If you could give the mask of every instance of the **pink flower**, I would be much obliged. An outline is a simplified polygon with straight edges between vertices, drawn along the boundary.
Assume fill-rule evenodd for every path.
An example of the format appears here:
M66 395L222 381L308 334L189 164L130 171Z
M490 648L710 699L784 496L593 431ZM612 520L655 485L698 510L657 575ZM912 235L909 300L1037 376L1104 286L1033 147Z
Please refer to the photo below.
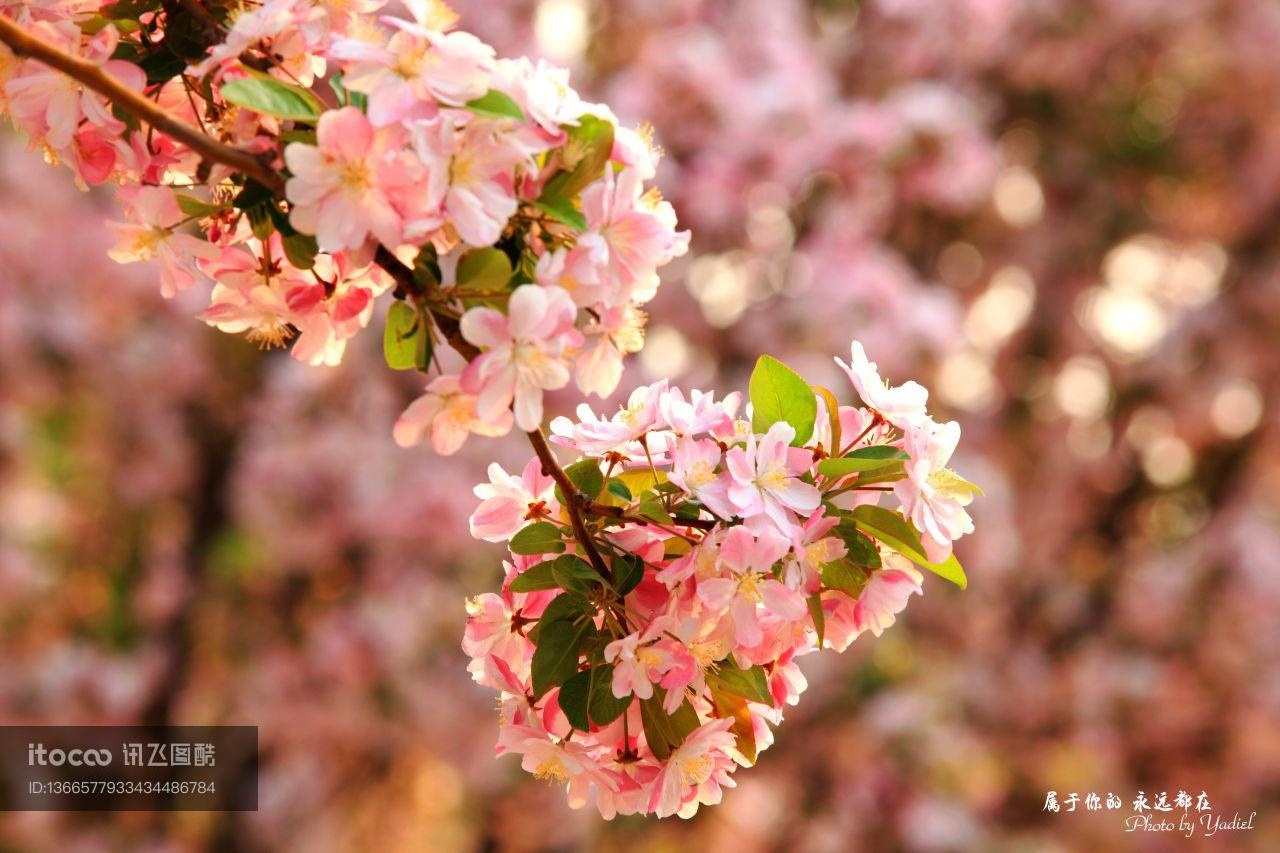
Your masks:
M727 493L728 501L744 519L764 514L785 534L795 526L790 512L808 513L817 508L822 500L817 487L799 480L799 476L807 471L812 461L812 453L802 448L789 448L796 431L788 423L781 422L773 425L758 441L754 435L749 437L745 448L732 448L726 455L726 466L731 479Z
M821 570L825 564L841 559L849 553L847 547L839 537L828 535L840 520L835 516L826 516L823 508L805 519L801 527L793 531L792 538L793 559L784 564L782 579L791 588L799 590L807 595L817 592L819 586Z
M565 136L562 125L577 125L585 107L578 95L569 85L569 70L551 65L541 58L536 64L526 57L515 59L501 59L496 63L495 70L502 83L500 88L514 99L524 112L541 130L548 146L562 142Z
M616 389L622 374L624 356L639 352L643 347L646 314L630 303L606 308L599 312L599 319L586 327L586 333L595 339L594 345L585 348L577 360L575 374L578 387L585 393L605 397Z
M461 106L485 93L491 84L494 50L474 36L463 32L445 33L441 21L426 20L415 23L392 19L383 19L398 30L384 45L356 39L336 39L329 55L346 62L343 84L347 89L367 95L370 120L378 127L434 117L438 111L437 102L450 106Z
M442 455L451 455L461 448L469 435L500 436L510 431L513 419L510 410L501 410L493 421L481 420L476 413L476 398L462 391L458 376L446 375L435 378L426 388L426 393L414 400L398 418L393 429L393 436L397 444L406 447L417 444L425 433L429 432L432 449Z
M384 245L394 247L402 241L402 221L392 202L394 191L407 185L412 177L404 163L393 155L398 149L397 134L390 130L376 131L359 109L349 107L324 113L319 120L316 146L293 142L285 150L285 160L293 176L286 183L286 195L293 205L289 221L300 231L315 235L321 249L329 252L362 248L371 232Z
M522 673L526 678L534 645L521 633L513 629L515 608L510 594L487 593L468 600L466 604L467 620L461 649L473 660L468 668L477 682L489 682L484 664L487 658L496 658L504 662L506 669L513 673ZM490 685L503 689L501 682Z
M667 619L655 619L641 632L636 632L608 644L605 649L605 660L614 664L611 687L614 697L622 698L632 694L642 700L651 698L654 694L653 685L659 681L666 666L666 655L658 642L667 626Z
M653 783L647 809L661 818L677 813L682 817L691 817L701 804L717 804L722 797L722 788L736 786L730 775L736 764L728 751L735 749L735 736L728 731L733 721L725 719L715 719L705 723L686 737L683 743L673 751Z
M334 286L332 294L327 293L325 284L317 283L291 291L287 296L288 305L298 316L296 324L301 332L290 353L294 358L314 366L335 366L340 363L345 352L347 340L369 324L373 309L373 294L371 290L356 283L343 281Z
M847 365L837 357L836 362L845 372L865 405L879 414L885 421L900 428L905 429L927 417L925 408L929 391L914 381L909 381L898 387L890 387L879 375L876 364L868 360L861 344L855 340L851 346L851 361Z
M687 493L697 498L711 512L724 519L732 518L739 511L728 497L730 480L716 470L720 463L722 452L718 443L709 439L695 439L689 436L684 436L676 440L672 455L672 468L668 478Z
M634 390L625 405L610 419L584 419L572 427L570 443L581 452L593 455L601 455L634 441L647 433L658 424L658 408L660 399L667 386L666 379L649 386L642 386Z
M586 747L575 741L554 739L547 733L531 726L504 725L500 731L498 753L513 752L522 756L521 766L536 778L555 785L566 785L568 805L572 808L580 808L588 802L592 789L597 787L616 792L619 782L598 762L593 758Z
M547 286L560 286L566 290L580 307L591 307L604 300L607 291L601 284L599 271L588 249L575 247L545 252L538 260L534 274L535 283Z
M488 468L489 483L477 485L473 491L482 501L470 518L470 529L473 537L487 541L496 542L508 540L533 518L553 516L559 512L559 506L554 497L554 479L542 472L540 463L536 458L529 461L519 478L506 473L500 465L493 463Z
M940 425L927 420L908 429L905 436L905 448L910 458L904 465L908 477L894 483L894 493L901 502L903 512L921 533L930 559L934 561L944 560L950 554L952 541L974 530L973 522L965 508L972 502L976 488L945 466L957 446L961 430L955 421Z
M772 576L772 566L789 551L789 543L779 535L767 529L757 537L745 526L730 528L721 545L719 554L722 565L731 570L727 577L710 578L699 582L698 595L706 606L715 610L726 610L734 625L735 640L740 646L749 648L760 644L763 639L758 612L760 607L786 621L793 621L803 618L807 612L806 604L796 591L789 588Z
M319 65L313 65L311 54L320 48L327 30L324 10L311 0L267 0L255 8L246 10L237 16L223 41L213 46L206 58L188 70L195 76L202 77L215 69L234 64L246 50L269 41L272 55L281 57L304 85L309 85L316 73L324 72L324 60L315 58Z
M885 557L885 567L873 573L859 596L855 609L855 624L858 631L869 630L878 638L884 630L894 624L896 615L904 610L910 596L922 592L922 576L905 557L888 553Z
M577 311L569 295L560 288L525 285L515 289L509 298L507 315L488 307L471 308L461 319L461 332L469 342L486 350L468 365L462 375L462 390L477 396L477 415L489 421L501 410L514 404L516 424L524 431L536 429L542 421L542 391L562 388L570 379L564 350L581 342L581 335L574 326Z
M294 324L300 321L299 315L289 304L289 295L296 290L310 288L315 282L285 262L279 234L275 233L265 244L253 239L243 246L229 246L211 259L200 263L201 270L216 282L210 298L210 305L199 317L228 334L246 332L249 338L264 347L281 346L294 335Z
M581 194L582 209L591 231L580 239L580 245L590 246L596 260L606 272L614 294L605 301L614 304L625 299L634 290L651 289L657 268L688 251L689 233L676 231L676 217L671 205L652 192L645 192L639 174L633 170L625 170L615 176L611 170L606 170L604 177L587 187Z
M497 122L476 120L459 129L449 117L443 115L431 121L418 123L414 130L415 149L431 178L423 199L415 205L407 233L417 240L448 224L452 225L464 242L474 246L490 246L498 240L518 205L514 187L514 166L525 158L500 135Z
M661 415L667 426L678 435L695 435L703 433L733 433L735 416L741 403L742 396L740 392L731 392L719 403L715 403L715 393L707 393L694 389L687 400L680 388L671 388L663 397L660 403Z
M922 592L921 575L906 558L892 552L882 551L884 567L873 573L857 599L851 599L843 593L825 593L822 600L825 622L825 645L837 651L844 651L859 634L869 630L877 637L895 622L896 617L905 607L910 595Z
M160 266L161 292L165 298L171 298L177 293L206 278L195 266L196 259L211 260L219 254L216 248L193 235L178 233L172 229L186 219L179 206L175 193L167 187L132 186L118 189L117 198L125 209L129 223L107 222L116 237L116 245L108 253L109 257L120 263L158 259Z

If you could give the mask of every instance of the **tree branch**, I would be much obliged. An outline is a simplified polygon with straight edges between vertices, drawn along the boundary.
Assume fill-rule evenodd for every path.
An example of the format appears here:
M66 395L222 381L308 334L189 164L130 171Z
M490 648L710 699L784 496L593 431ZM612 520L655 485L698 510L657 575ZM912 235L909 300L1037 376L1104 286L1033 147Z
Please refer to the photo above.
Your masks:
M375 254L375 262L392 276L397 285L397 295L402 296L411 295L417 299L425 302L429 295L429 289L421 285L414 277L412 269L405 264L392 252L384 246L379 246ZM434 321L452 348L469 361L473 360L480 355L480 350L470 343L462 336L458 320L450 315L438 311L428 305Z
M593 502L578 489L558 463L542 432L538 430L528 431L527 435L542 465L543 473L552 477L565 497L565 507L576 537L586 553L592 565L607 582L612 582L611 572L605 564L585 524L582 513L584 508Z
M89 61L71 55L33 36L5 15L0 14L0 41L9 46L15 54L37 60L59 71L106 98L126 112L185 145L209 161L222 163L253 178L277 193L283 193L284 182L282 177L254 154L223 143L207 135L199 129L177 118Z

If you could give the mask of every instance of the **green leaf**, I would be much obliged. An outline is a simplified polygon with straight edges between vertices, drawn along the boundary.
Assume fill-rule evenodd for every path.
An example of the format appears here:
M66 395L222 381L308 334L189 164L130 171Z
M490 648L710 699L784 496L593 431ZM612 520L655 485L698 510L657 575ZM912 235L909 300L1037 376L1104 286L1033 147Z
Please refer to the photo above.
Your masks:
M91 17L83 20L78 23L79 30L86 35L92 36L97 34L110 25L114 26L121 35L133 33L140 29L140 25L137 20L121 18L111 20L101 15L94 15Z
M521 122L525 121L525 114L519 106L510 96L496 89L491 89L482 96L467 103L466 108L477 115L494 118L509 118Z
M176 77L184 72L188 64L185 59L166 49L162 49L141 59L136 64L143 70L148 86L160 85Z
M843 518L832 531L837 536L842 540L848 551L847 559L855 565L870 568L879 568L881 564L881 559L874 542L863 533L859 531L855 523Z
M706 675L707 684L714 684L716 688L752 701L772 706L774 701L769 689L767 677L762 667L756 665L746 669L740 669L730 658L718 664L714 670Z
M533 555L547 553L559 553L565 551L565 545L558 527L548 522L537 522L522 529L511 539L509 546L512 553L523 555Z
M867 576L863 571L846 560L840 560L823 566L821 570L821 580L824 586L830 589L838 590L855 599L859 597L867 581Z
M465 291L477 292L498 291L504 290L510 282L513 272L510 260L504 252L495 248L471 249L462 256L457 266L456 279L459 288L465 290L457 295L466 296Z
M824 641L825 633L825 615L822 606L820 593L814 593L808 597L807 601L810 613L817 635L817 639L818 647L821 648Z
M633 694L620 698L613 696L612 685L613 664L605 664L592 669L592 680L588 708L590 720L598 726L605 726L617 719L627 710L633 700Z
M278 136L278 140L286 144L295 142L299 142L308 145L314 146L318 144L318 134L314 128L302 127L297 127L282 131Z
M867 505L858 507L853 512L854 521L858 528L899 553L963 589L967 587L967 575L953 553L948 559L938 563L928 561L918 531L900 514L877 506Z
M939 563L916 560L923 566L943 578L963 589L967 589L967 577L963 568L954 553L945 560Z
M735 735L737 749L749 763L754 763L757 757L757 747L752 717L745 698L717 689L708 682L715 716L733 721L730 729Z
M425 369L430 359L430 332L417 310L404 301L396 300L389 307L384 329L383 349L385 361L390 368L397 370Z
M566 474L579 491L592 500L598 498L604 486L604 479L597 462L591 459L584 459L570 465L564 469ZM560 488L556 485L555 494L557 501L563 504L567 503L566 497Z
M250 69L248 77L235 79L223 84L220 91L225 100L256 112L288 120L314 122L324 110L324 106L310 91L299 86L281 81L265 73Z
M665 690L655 685L653 697L641 701L641 715L643 729L649 746L657 757L664 760L669 757L672 749L679 746L689 734L699 726L698 715L686 698L674 714L668 715L663 707Z
M673 519L661 502L655 499L641 501L636 510L638 514L644 517L663 524L670 524L674 523Z
M612 690L613 664L602 664L580 672L568 679L561 687L558 698L560 707L573 727L582 731L589 731L591 724L602 727L616 720L631 705L633 694L620 698L614 696Z
M294 267L304 270L314 267L316 256L319 250L317 242L314 236L294 232L290 234L282 236L282 244L287 258ZM425 333L420 336L429 343L431 339L429 333ZM427 358L417 365L425 369Z
M908 459L908 455L900 449L888 446L874 446L854 450L845 456L824 459L818 463L818 473L834 479L854 473L873 471L886 467L887 463Z
M905 475L904 462L897 460L892 460L884 463L881 467L860 473L856 483L860 487L884 483L890 483L902 479Z
M567 128L568 140L561 151L566 171L559 173L549 181L539 200L570 199L576 196L587 186L602 177L611 157L614 142L615 130L612 122L595 116L583 115L580 120L578 126Z
M534 203L542 212L580 232L586 232L588 225L585 216L573 206L572 202L564 199L553 198L551 199L540 199Z
M554 621L542 627L531 661L532 684L535 698L539 698L551 688L562 684L577 673L579 661L579 645L591 626L564 621Z
M548 561L536 565L519 574L514 578L509 586L510 591L525 593L555 588L559 588L559 584L552 574L552 563Z
M580 622L593 618L596 612L595 605L586 597L575 592L562 592L550 601L528 634L529 640L537 644L541 631L545 626L557 621ZM543 563L548 567L548 572L551 564Z
M226 205L215 204L193 197L181 194L176 194L176 198L179 208L184 215L190 217L208 217L216 215L227 209Z
M560 587L566 590L573 590L579 592L589 592L603 580L593 567L585 560L575 555L565 554L555 559L552 563L551 573Z
M630 503L633 499L632 493L623 481L615 479L611 479L607 485L607 492L625 504Z
M267 240L275 229L272 213L272 204L264 203L245 209L244 214L248 219L253 235L263 241Z
M817 411L816 397L808 384L796 373L780 361L766 355L760 357L750 378L749 389L753 410L752 427L758 433L764 433L777 422L786 422L794 428L795 434L792 445L801 446L812 437Z
M644 571L644 560L636 555L627 555L613 559L612 571L614 588L619 596L625 596L634 590L642 580Z
M915 560L927 560L918 531L899 513L874 505L863 505L854 509L851 515L858 529L892 549Z
M575 592L564 592L552 599L544 609L540 618L540 623L548 623L554 621L576 621L585 616L594 617L595 607L589 599ZM550 566L550 563L539 564Z
M572 727L584 732L590 730L590 722L588 716L588 702L591 694L594 669L582 670L562 683L557 699L559 707Z
M270 204L274 199L274 193L267 187L253 179L249 179L233 199L232 206L236 209L243 211L256 206Z

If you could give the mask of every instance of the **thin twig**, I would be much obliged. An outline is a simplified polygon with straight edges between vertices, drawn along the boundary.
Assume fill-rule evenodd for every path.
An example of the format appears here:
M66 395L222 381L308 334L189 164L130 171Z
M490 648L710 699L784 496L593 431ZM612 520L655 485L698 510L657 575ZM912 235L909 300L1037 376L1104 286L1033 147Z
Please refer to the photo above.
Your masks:
M543 472L552 478L560 488L565 498L564 506L569 516L574 533L593 566L607 582L612 582L612 575L596 547L593 539L586 527L582 512L585 504L591 503L572 481L560 466L540 429L526 433L542 466Z

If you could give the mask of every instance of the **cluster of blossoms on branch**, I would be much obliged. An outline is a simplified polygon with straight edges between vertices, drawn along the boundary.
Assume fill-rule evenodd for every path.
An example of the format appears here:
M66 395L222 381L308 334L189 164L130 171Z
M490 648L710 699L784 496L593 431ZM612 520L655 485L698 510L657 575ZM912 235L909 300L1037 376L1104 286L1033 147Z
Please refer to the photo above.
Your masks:
M372 16L382 2L338 3L274 0L254 4L123 1L0 4L27 33L90 65L221 143L251 155L278 183L213 162L172 135L145 124L42 62L0 51L0 106L50 160L65 162L85 184L114 181L128 221L116 224L118 261L159 259L166 297L199 283L213 288L204 321L274 347L293 340L293 356L312 364L338 364L351 337L370 324L376 296L396 287L385 350L393 368L430 368L441 336L469 358L466 371L438 376L411 413L443 454L456 450L469 433L502 434L514 423L529 431L542 421L542 393L574 381L582 392L609 395L620 380L623 358L641 348L645 316L640 306L655 295L660 267L686 251L688 234L677 230L674 211L646 181L653 177L659 154L648 135L620 127L608 107L582 101L569 86L567 72L540 62L502 59L471 34L452 30L456 18L445 5L427 0L407 3L411 19Z
M960 435L956 423L936 424L926 412L927 391L914 383L890 388L856 342L844 365L862 407L845 406L774 358L762 357L750 382L750 405L740 419L741 395L685 394L663 382L637 390L617 415L552 421L553 441L582 457L564 470L541 432L543 392L575 382L584 393L611 394L619 382L624 356L641 348L644 303L655 295L659 268L687 250L672 208L650 187L658 155L647 135L620 128L608 108L579 100L562 70L524 60L501 60L432 0L406 2L410 18L374 17L382 2L167 0L1 2L0 106L52 160L66 162L83 183L117 182L127 221L115 224L117 261L158 260L166 297L201 283L212 287L206 322L273 346L292 340L294 357L312 364L336 364L351 337L370 324L376 296L392 291L382 342L389 367L432 372L442 340L466 363L458 372L440 371L392 428L398 444L412 445L427 435L437 452L452 453L471 435L526 430L537 455L517 479L493 465L471 525L473 536L510 545L504 590L473 600L464 642L476 679L502 692L499 752L517 752L534 775L566 784L572 806L594 800L601 813L689 814L718 799L736 764L751 764L805 684L795 659L824 645L841 651L863 630L879 634L922 586L918 564L964 586L951 542L973 529L966 508L977 489L947 467Z
M842 652L864 630L878 636L922 587L916 563L964 586L966 576L952 553L952 542L974 528L966 509L977 489L947 467L960 433L957 423L936 424L926 413L927 391L913 382L889 388L856 342L846 371L864 406L839 406L830 390L812 387L782 363L764 356L752 376L750 418L739 417L741 395L685 394L663 382L636 390L620 412L604 420L582 405L578 421L554 420L555 441L582 454L565 472L569 487L547 475L537 457L515 478L494 464L472 521L473 536L508 543L511 554L502 591L472 599L464 644L475 679L501 692L499 752L515 752L535 776L566 785L571 806L593 800L602 814L693 815L701 804L717 803L736 766L749 764L773 741L770 728L807 685L796 658L825 646ZM564 503L575 500L591 519L586 540L565 520ZM880 505L891 494L898 507Z

